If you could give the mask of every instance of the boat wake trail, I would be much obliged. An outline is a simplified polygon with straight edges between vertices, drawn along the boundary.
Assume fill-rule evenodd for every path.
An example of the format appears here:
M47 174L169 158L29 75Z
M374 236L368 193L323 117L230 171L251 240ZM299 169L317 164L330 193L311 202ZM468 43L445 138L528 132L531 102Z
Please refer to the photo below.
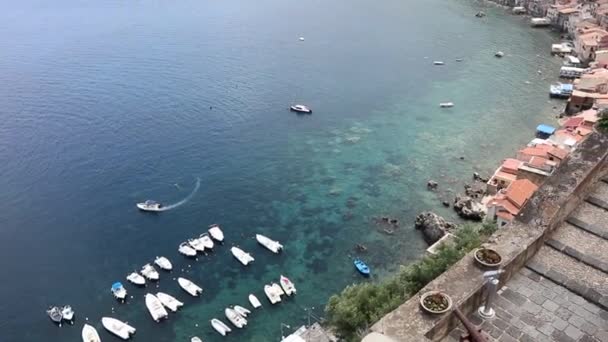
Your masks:
M200 178L197 178L196 184L194 188L190 194L186 197L180 201L176 203L162 207L160 211L167 211L178 207L186 203L196 194L200 187Z

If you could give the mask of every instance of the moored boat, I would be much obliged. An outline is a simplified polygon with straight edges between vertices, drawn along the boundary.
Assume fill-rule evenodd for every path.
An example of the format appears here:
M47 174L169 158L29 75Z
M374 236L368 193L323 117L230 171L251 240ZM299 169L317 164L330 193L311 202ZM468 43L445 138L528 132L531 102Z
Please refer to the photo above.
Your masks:
M296 293L297 291L294 284L286 277L282 275L280 277L280 284L284 292L289 296Z
M274 253L279 253L283 248L283 246L277 241L275 241L265 236L260 234L256 234L256 240L263 246Z
M271 283L272 287L275 292L276 293L280 296L285 295L285 293L279 284L275 283Z
M225 315L228 320L236 327L239 328L243 328L246 324L247 326L247 320L236 312L236 311L230 308L226 308L225 311Z
M63 319L64 320L68 321L70 324L74 324L73 320L74 316L74 311L70 305L67 305L63 306L61 311Z
M265 285L264 287L264 291L271 304L275 304L282 301L281 300L280 296L276 291L276 290L273 286L269 285Z
M454 103L450 102L444 102L439 104L439 106L442 108L450 108L454 106Z
M161 301L155 296L153 294L147 293L145 296L145 302L146 306L152 317L154 321L159 322L160 320L168 317L168 313L165 309Z
M261 302L259 300L255 295L251 294L250 294L248 298L250 303L252 306L252 307L257 309L258 308L262 306Z
M301 113L312 113L312 110L308 107L304 105L298 104L290 106L290 110L293 111Z
M203 243L200 239L194 238L190 238L189 240L188 238L188 243L191 247L197 251L204 252L205 248L204 244Z
M498 51L495 53L495 57L500 58L502 58L504 56L504 52L500 51Z
M255 260L250 254L245 252L241 249L237 247L231 247L231 252L236 259L244 265L247 266L247 265Z
M165 257L161 256L159 257L157 256L154 261L155 264L162 269L168 271L172 270L172 265L170 261Z
M114 318L110 317L102 317L101 322L105 329L117 336L125 340L129 339L136 331L136 329L126 323Z
M159 212L163 210L162 204L159 203L151 200L147 200L147 201L141 203L137 203L136 205L140 210L144 211L155 212Z
M179 246L178 250L181 254L189 257L193 257L197 255L197 251L193 248L186 242L182 242Z
M156 270L152 265L148 263L149 264L144 265L141 270L140 273L146 278L150 280L158 280L159 278L159 274Z
M224 235L223 232L218 224L214 224L209 227L208 231L211 237L215 240L221 243L224 239Z
M203 342L202 339L196 336L195 336L193 337L192 337L190 341L193 342Z
M101 340L98 333L94 327L88 324L84 324L83 328L81 333L83 342L101 342Z
M171 311L176 312L179 308L183 306L183 302L182 302L178 300L174 297L168 294L161 292L157 292L156 296L164 306L171 310Z
M145 279L143 276L136 272L133 272L127 276L126 279L130 282L136 285L142 286L145 285Z
M236 312L241 316L245 318L251 313L251 311L241 306L237 305L236 304L233 308L234 311Z
M111 286L111 291L115 298L124 301L127 295L127 291L124 287L121 282L116 282Z
M58 324L60 326L63 319L62 311L59 307L53 306L55 307L49 307L46 311L47 314L53 322Z
M214 318L210 321L212 326L220 335L224 336L228 333L232 331L227 325L218 319Z
M208 233L204 233L199 235L199 240L203 246L207 249L211 249L214 247L214 243L210 236L209 238L209 236Z
M203 291L203 289L195 284L191 281L185 278L179 277L177 280L180 287L191 295L196 297L200 295Z
M434 61L433 64L439 66L441 66L445 64L443 61Z
M368 267L366 263L361 260L361 259L358 258L354 260L354 264L356 268L361 274L365 276L369 276L371 272L370 268Z

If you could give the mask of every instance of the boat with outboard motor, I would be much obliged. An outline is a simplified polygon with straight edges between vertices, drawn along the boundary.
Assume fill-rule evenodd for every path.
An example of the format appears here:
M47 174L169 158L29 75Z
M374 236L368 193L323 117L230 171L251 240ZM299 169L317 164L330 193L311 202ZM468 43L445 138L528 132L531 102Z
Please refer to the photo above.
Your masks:
M101 340L97 331L94 327L88 324L84 324L81 335L82 337L83 342L101 342Z
M142 286L145 285L146 282L144 277L138 273L137 272L133 272L127 276L126 279L130 282L136 285Z
M140 210L144 211L155 212L159 212L163 210L162 204L152 200L147 200L147 201L135 204Z
M140 273L146 278L150 280L158 280L159 278L159 274L156 270L152 265L148 263L149 264L144 265L141 270Z
M208 232L213 239L221 243L222 243L224 239L224 235L223 232L218 224L214 224L210 226L209 227Z
M190 246L191 247L197 251L203 252L205 251L205 247L203 243L200 239L196 238L190 238L189 240L188 238L188 243Z
M247 326L247 320L236 312L236 311L230 308L226 308L225 311L225 315L228 320L236 327L239 328L243 328L246 324Z
M191 281L185 278L181 277L177 278L178 283L183 290L187 292L191 295L196 297L200 295L203 291L203 289L195 284Z
M154 261L155 264L162 269L168 271L172 270L172 265L170 261L166 257L162 256L157 256Z
M284 292L289 296L292 294L296 294L297 291L294 284L286 277L282 275L280 277L280 285Z
M117 336L125 340L129 339L136 331L136 329L126 323L114 318L110 317L102 317L101 322L105 329Z
M214 318L210 321L212 326L220 335L224 336L228 333L232 331L227 325L218 319Z
M111 291L115 298L116 298L124 302L125 299L127 295L127 291L124 287L121 282L115 282L111 287Z
M290 106L290 110L293 111L300 113L308 113L308 114L312 113L312 110L308 107L304 105L298 104Z
M211 249L214 247L214 243L208 233L204 233L199 235L199 239L198 239L203 246L207 249Z
M256 309L262 306L261 302L259 300L255 295L251 294L250 294L248 298L250 303L252 306L252 307Z
M63 306L61 311L63 319L63 320L68 321L70 324L74 324L73 320L74 316L74 311L70 305L67 305Z
M182 242L179 246L178 249L179 253L186 256L190 257L194 257L197 255L197 251L193 248L186 242Z
M245 318L251 313L251 311L241 306L237 305L236 304L233 308L234 311L236 312L241 316Z
M146 306L152 317L154 321L159 322L160 320L168 317L168 313L165 309L161 301L153 294L147 293L145 296L145 302Z
M46 311L47 314L53 322L58 324L61 328L61 323L63 319L62 311L59 307L55 306L51 307L49 307Z
M185 304L174 297L168 294L161 292L157 292L156 296L160 301L163 305L172 311L175 312L181 307Z
M244 265L247 266L247 265L255 260L250 254L245 252L241 249L237 247L232 247L230 250L234 257L240 262Z
M265 285L264 287L264 291L271 304L275 304L279 302L281 302L281 297L280 295L273 286L269 285Z
M265 236L260 234L256 234L256 240L263 246L274 253L279 253L283 248L283 246L277 241L275 241Z

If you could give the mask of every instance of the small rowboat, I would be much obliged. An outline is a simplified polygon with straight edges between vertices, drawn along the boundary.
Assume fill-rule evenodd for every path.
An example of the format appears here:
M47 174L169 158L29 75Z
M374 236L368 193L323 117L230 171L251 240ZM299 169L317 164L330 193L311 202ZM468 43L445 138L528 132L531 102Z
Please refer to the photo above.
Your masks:
M367 265L367 264L360 259L358 259L358 258L354 260L354 264L356 268L361 274L365 276L369 276L371 272L370 268Z

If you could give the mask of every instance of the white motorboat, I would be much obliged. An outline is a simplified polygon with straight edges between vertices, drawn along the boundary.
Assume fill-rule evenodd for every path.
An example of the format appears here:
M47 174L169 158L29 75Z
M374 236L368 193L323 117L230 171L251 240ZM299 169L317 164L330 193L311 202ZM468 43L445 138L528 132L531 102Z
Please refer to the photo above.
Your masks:
M241 306L237 305L236 304L233 308L234 312L235 311L241 316L245 318L251 313L251 311Z
M292 294L296 294L297 291L293 283L286 277L282 275L280 277L280 284L284 292L289 296Z
M151 200L147 200L147 201L141 203L137 203L136 205L140 210L145 211L155 212L159 212L163 210L162 204L159 203Z
M157 256L154 261L155 264L162 269L168 271L172 270L172 265L170 261L165 257L161 256L159 257Z
M454 106L454 103L450 102L443 102L445 103L441 103L438 105L442 108L450 108Z
M127 291L124 287L121 282L116 282L111 286L111 291L115 298L124 301L127 295Z
M238 328L243 328L246 324L247 326L247 320L240 315L234 310L230 308L226 308L225 311L225 315L228 320L235 326Z
M439 66L441 66L445 64L443 61L434 61L433 64Z
M182 302L178 300L174 297L168 294L161 292L157 292L156 296L164 306L171 310L171 311L175 312L179 309L178 308L184 306L183 302Z
M221 243L224 239L224 235L219 225L215 224L213 225L211 225L208 231L212 238L217 241Z
M193 257L197 255L197 251L193 248L186 242L182 242L179 246L178 250L181 254L186 256Z
M192 282L189 280L181 277L177 279L177 280L180 287L191 295L196 297L200 295L203 291L203 289Z
M303 37L299 37L300 42L301 41L304 41L306 39Z
M109 317L102 317L101 322L105 329L126 341L128 339L136 332L135 328L117 319Z
M224 336L228 333L232 331L227 325L218 319L214 318L211 320L211 324L214 329L221 335Z
M204 252L205 248L204 244L203 243L200 239L194 238L190 238L192 239L188 239L188 243L191 247L197 251Z
M144 277L136 272L132 272L134 273L129 274L126 278L128 281L136 285L141 285L139 286L145 285L145 281L146 282Z
M290 106L290 110L293 111L301 113L312 113L312 110L306 106L305 105L297 104L295 105Z
M249 296L249 301L253 308L257 308L256 309L262 306L261 302L258 299L255 295L251 294Z
M271 304L275 304L279 302L281 302L281 300L280 296L273 287L274 286L266 285L264 287L264 291Z
M285 295L285 293L279 284L275 283L272 283L272 286L275 292L276 293L280 296Z
M140 272L144 277L150 280L158 280L159 278L159 274L153 266L149 264L147 264L143 266Z
M159 322L160 320L168 317L168 313L165 309L161 301L155 296L153 294L147 293L145 296L145 303L154 321Z
M211 249L214 247L214 243L207 233L204 233L199 236L199 240L203 245L206 249Z
M237 247L231 247L231 252L236 259L240 261L243 265L247 265L251 262L255 260L250 254L245 252L241 249Z
M46 310L47 315L49 316L52 321L56 323L61 327L61 323L63 319L62 311L61 308L55 306L53 307L48 307L50 308Z
M101 340L98 334L98 333L94 327L88 324L84 324L82 331L82 338L83 342L101 342Z
M193 342L203 342L202 339L196 336L195 336L193 337L192 337L190 341Z
M283 246L277 241L275 241L265 236L260 234L256 234L256 240L263 246L274 253L279 253L283 248Z
M69 324L74 324L73 320L74 316L74 311L70 305L67 305L63 306L61 311L63 319L69 322L71 323Z
M504 56L504 52L500 51L497 51L495 54L495 58L496 57L500 58Z

